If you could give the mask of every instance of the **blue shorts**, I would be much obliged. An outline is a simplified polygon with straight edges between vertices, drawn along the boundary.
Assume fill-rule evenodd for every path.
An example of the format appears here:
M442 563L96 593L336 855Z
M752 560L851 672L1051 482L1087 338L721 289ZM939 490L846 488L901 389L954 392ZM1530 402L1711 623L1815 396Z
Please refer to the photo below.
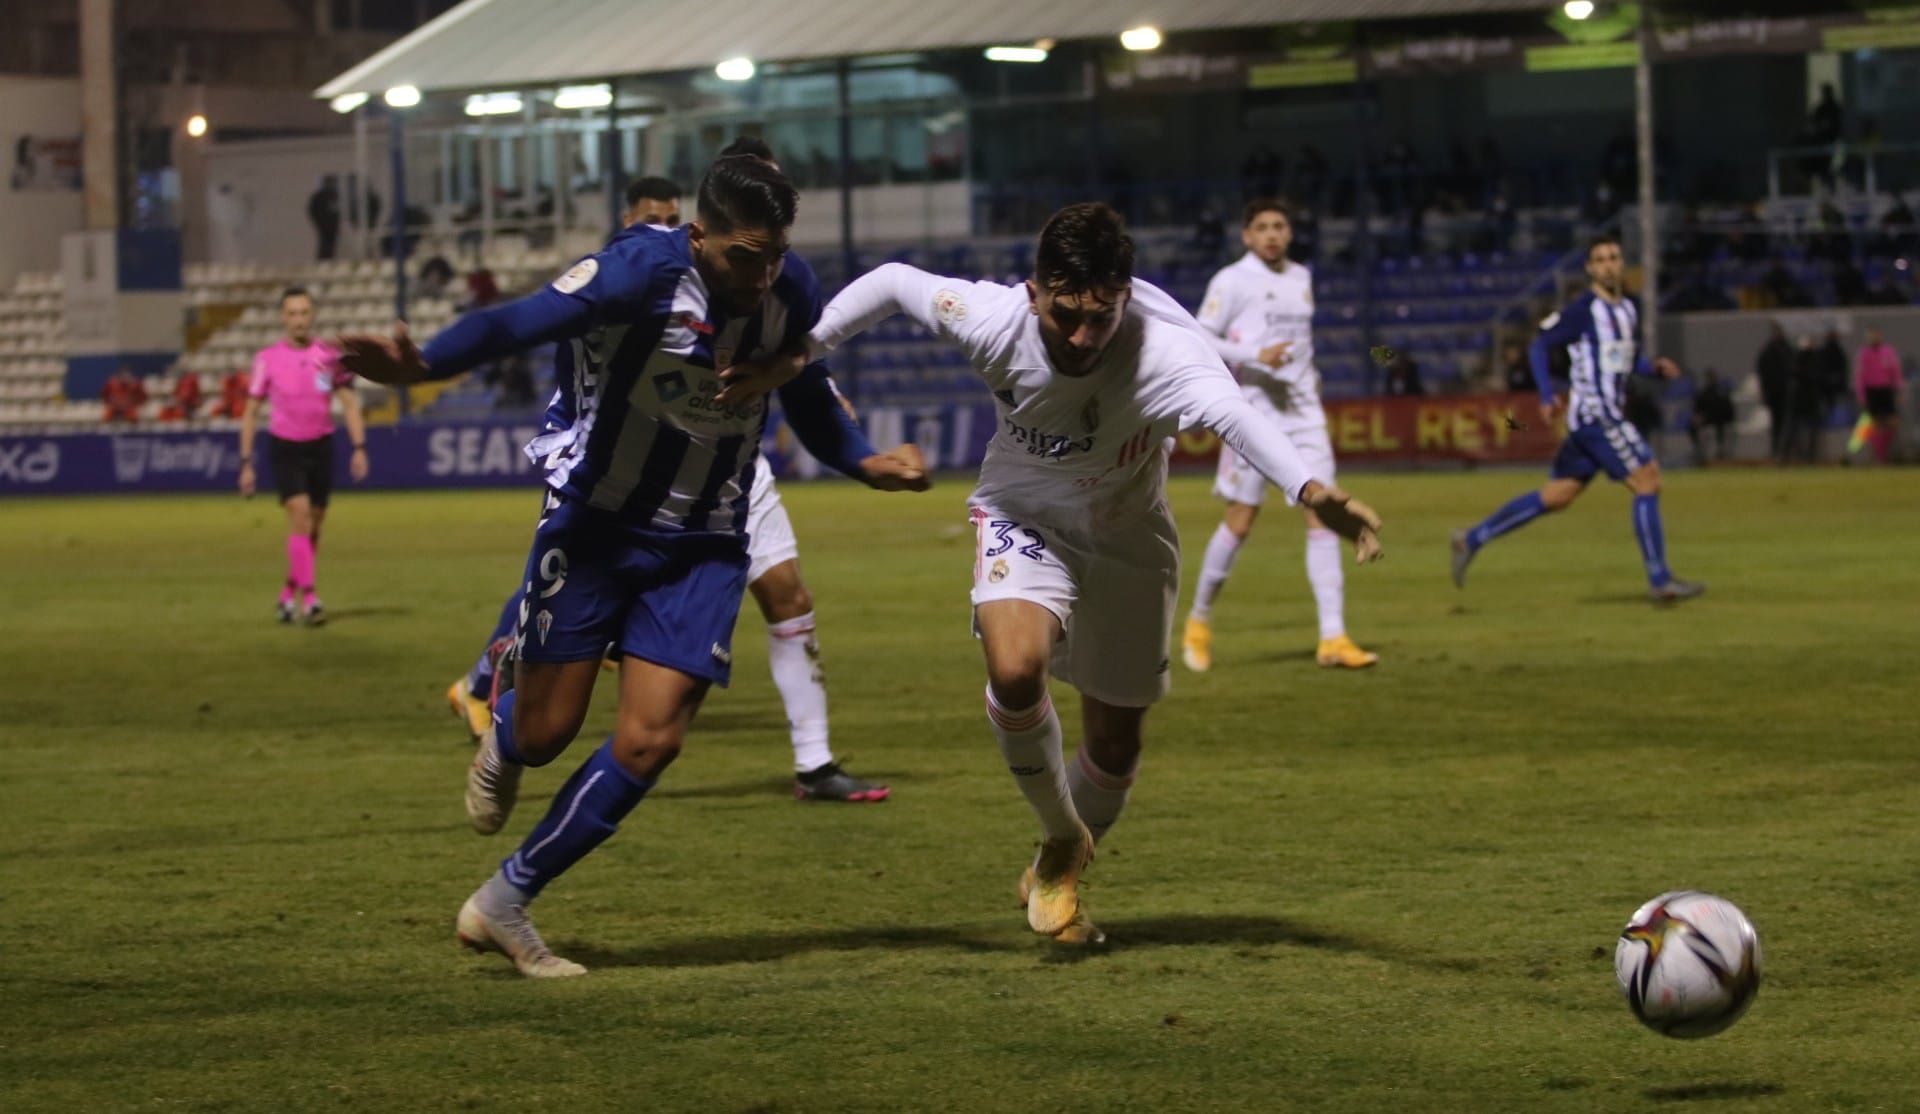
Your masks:
M1613 481L1623 481L1632 471L1654 461L1653 453L1635 427L1625 422L1617 423L1596 422L1573 428L1562 443L1552 463L1550 475L1555 479L1571 479L1586 482L1602 471Z
M597 660L612 646L619 652L725 686L730 679L731 639L749 568L744 537L728 534L661 534L622 523L617 516L555 493L547 498L526 566L516 645L521 660L545 664Z

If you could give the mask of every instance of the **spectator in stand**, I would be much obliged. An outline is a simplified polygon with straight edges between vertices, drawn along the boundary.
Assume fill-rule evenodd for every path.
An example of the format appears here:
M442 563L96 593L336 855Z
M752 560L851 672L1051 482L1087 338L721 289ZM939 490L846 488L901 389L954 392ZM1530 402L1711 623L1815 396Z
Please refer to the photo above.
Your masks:
M454 272L450 263L442 256L435 254L422 265L420 272L420 294L425 297L437 298L443 295L454 278Z
M1502 343L1500 360L1505 389L1509 393L1534 393L1538 390L1527 359L1525 348L1518 340L1508 340Z
M1920 238L1915 235L1915 217L1901 193L1897 190L1892 193L1892 205L1881 219L1882 233L1881 249L1885 254L1898 255L1910 254L1920 249Z
M1821 353L1814 337L1809 334L1800 337L1795 355L1788 394L1787 421L1781 460L1785 464L1797 459L1811 464L1817 454L1822 415Z
M316 232L316 258L320 260L335 259L341 220L340 194L335 176L329 175L324 177L316 191L310 196L307 207L307 214Z
M140 410L149 398L145 388L128 367L122 365L114 373L100 391L104 406L103 420L110 423L115 422L133 423L139 420Z
M1788 426L1788 409L1795 358L1793 349L1782 326L1777 321L1771 325L1770 339L1760 352L1757 360L1756 377L1759 382L1763 403L1769 414L1771 455L1775 460L1784 461L1786 456L1786 437Z
M196 418L204 401L198 375L190 371L182 371L175 381L170 401L160 414L161 420L190 421Z
M1735 409L1730 393L1716 370L1709 368L1705 373L1705 381L1694 397L1688 428L1693 447L1696 464L1704 466L1710 461L1703 438L1709 429L1714 435L1714 448L1711 459L1724 460L1728 457L1728 433L1735 419Z
M1838 304L1844 306L1857 306L1873 304L1873 296L1861 272L1849 258L1837 261L1834 266L1832 279Z
M1867 333L1867 342L1856 355L1854 386L1862 411L1871 424L1866 436L1877 461L1886 463L1890 450L1897 442L1899 395L1904 384L1898 351L1887 345L1881 329L1871 327Z
M239 419L245 411L250 383L250 372L234 371L223 377L221 385L221 398L210 416Z
M1386 369L1385 392L1390 397L1419 397L1425 394L1418 364L1405 350L1398 350Z
M1831 145L1840 139L1844 130L1844 115L1833 84L1826 83L1822 85L1820 98L1811 108L1807 123L1807 138L1812 145L1821 146Z
M458 308L463 312L489 305L500 300L501 292L493 272L482 265L469 273L466 278L468 294L466 303Z
M1780 262L1776 261L1762 279L1762 290L1775 306L1791 308L1813 306L1812 297L1806 290L1786 269Z

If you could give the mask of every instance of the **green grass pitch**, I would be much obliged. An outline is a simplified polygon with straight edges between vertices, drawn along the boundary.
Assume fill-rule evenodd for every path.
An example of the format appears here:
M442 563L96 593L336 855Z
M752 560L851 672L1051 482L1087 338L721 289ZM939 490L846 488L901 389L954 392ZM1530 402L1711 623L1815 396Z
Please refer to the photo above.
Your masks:
M790 755L757 613L743 612L733 689L711 698L679 763L613 841L550 890L535 911L556 949L594 968L586 979L535 985L454 948L454 911L536 818L579 754L528 776L523 806L502 838L468 831L460 803L467 749L441 693L468 664L517 574L534 511L533 492L338 496L319 567L332 625L311 631L271 623L284 531L272 501L204 498L0 502L0 574L8 626L0 661L0 1109L1188 1110L1912 1110L1920 1100L1920 491L1911 472L1675 474L1664 504L1675 568L1712 584L1704 601L1663 612L1647 605L1623 492L1611 487L1487 550L1463 594L1446 581L1446 530L1488 513L1535 473L1354 475L1350 484L1387 516L1385 562L1348 573L1350 629L1386 660L1370 673L1333 675L1313 667L1313 615L1292 512L1271 508L1217 611L1215 672L1182 674L1155 715L1134 802L1094 866L1088 906L1115 941L1106 955L1061 958L1029 936L1012 891L1036 830L987 733L965 601L971 558L960 477L916 498L827 483L788 489L828 662L837 752L897 792L884 806L800 806L789 799ZM1713 890L1745 907L1765 943L1765 986L1745 1021L1706 1042L1671 1042L1638 1027L1615 992L1610 953L1629 912L1676 886ZM1218 510L1198 476L1174 481L1191 581Z

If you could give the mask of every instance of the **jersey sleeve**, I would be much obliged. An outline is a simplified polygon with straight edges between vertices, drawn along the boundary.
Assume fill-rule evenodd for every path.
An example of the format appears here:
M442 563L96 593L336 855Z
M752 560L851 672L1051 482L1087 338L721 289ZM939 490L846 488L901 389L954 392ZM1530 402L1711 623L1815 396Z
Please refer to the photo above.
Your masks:
M259 399L267 397L270 384L270 365L265 350L256 353L248 382L247 393L248 397Z
M1149 416L1177 418L1181 429L1200 427L1209 429L1267 479L1297 500L1305 484L1316 478L1286 433L1272 420L1249 404L1236 380L1198 338L1182 338L1174 347L1174 370L1164 378L1155 376L1155 385L1143 402Z
M877 453L845 407L823 364L815 363L808 366L800 375L780 388L779 395L790 426L808 452L827 465L855 479L865 479L860 467L862 460Z
M1578 300L1542 321L1540 330L1528 350L1530 368L1542 399L1551 398L1555 393L1551 377L1551 351L1556 347L1563 348L1579 340L1591 325L1589 302Z
M1015 289L988 282L974 282L932 274L905 264L891 262L867 273L847 286L827 304L810 335L810 353L816 357L834 349L852 337L892 315L905 314L938 337L958 344L975 360L988 356L997 338L993 326Z
M820 320L825 304L825 299L815 272L803 258L791 252L787 255L780 280L780 292L787 309L785 328L779 347L780 351L796 351L797 345L805 343L808 333Z
M1228 270L1223 269L1210 280L1196 322L1207 334L1209 341L1231 368L1257 364L1259 350L1253 343L1236 341L1229 336L1229 327L1234 311L1234 284ZM1136 282L1136 291L1145 284Z
M600 325L634 323L651 311L653 280L661 275L664 252L648 242L619 242L580 260L546 287L521 299L467 313L432 339L423 352L431 380L450 378L479 365L544 344L579 337Z

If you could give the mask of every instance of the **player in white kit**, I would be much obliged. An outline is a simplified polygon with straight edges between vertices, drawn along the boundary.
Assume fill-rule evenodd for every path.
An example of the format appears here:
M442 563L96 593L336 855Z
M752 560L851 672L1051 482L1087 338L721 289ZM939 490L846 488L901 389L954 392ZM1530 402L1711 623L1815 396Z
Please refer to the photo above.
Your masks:
M1316 476L1333 483L1336 469L1319 392L1319 374L1314 365L1311 326L1314 309L1311 274L1305 265L1287 259L1292 233L1287 213L1279 201L1266 199L1251 201L1244 210L1242 240L1247 254L1217 273L1209 285L1198 318L1228 366L1235 370L1247 401L1282 429ZM1205 672L1212 666L1211 610L1263 505L1268 480L1230 447L1222 446L1213 493L1227 502L1223 519L1210 540L1183 635L1183 661L1190 670ZM1344 587L1338 539L1305 505L1307 575L1316 600L1320 628L1315 660L1323 667L1364 668L1378 662L1378 655L1361 649L1345 632Z
M1163 291L1131 277L1133 246L1117 213L1102 204L1077 204L1055 213L1040 234L1032 280L1015 286L942 277L901 264L888 264L853 282L829 304L811 335L813 359L890 315L902 312L963 350L996 399L998 421L969 504L977 539L971 604L988 667L987 710L1004 757L1044 829L1041 850L1020 881L1031 929L1063 943L1096 944L1104 939L1080 905L1077 883L1098 839L1117 821L1136 773L1146 710L1168 690L1168 645L1178 590L1179 544L1164 496L1168 437L1193 425L1212 429L1255 467L1355 544L1360 562L1378 556L1377 516L1314 474L1281 429L1248 403L1195 321ZM1070 682L1082 695L1084 741L1070 769L1063 757L1062 726L1047 694L1050 674Z

